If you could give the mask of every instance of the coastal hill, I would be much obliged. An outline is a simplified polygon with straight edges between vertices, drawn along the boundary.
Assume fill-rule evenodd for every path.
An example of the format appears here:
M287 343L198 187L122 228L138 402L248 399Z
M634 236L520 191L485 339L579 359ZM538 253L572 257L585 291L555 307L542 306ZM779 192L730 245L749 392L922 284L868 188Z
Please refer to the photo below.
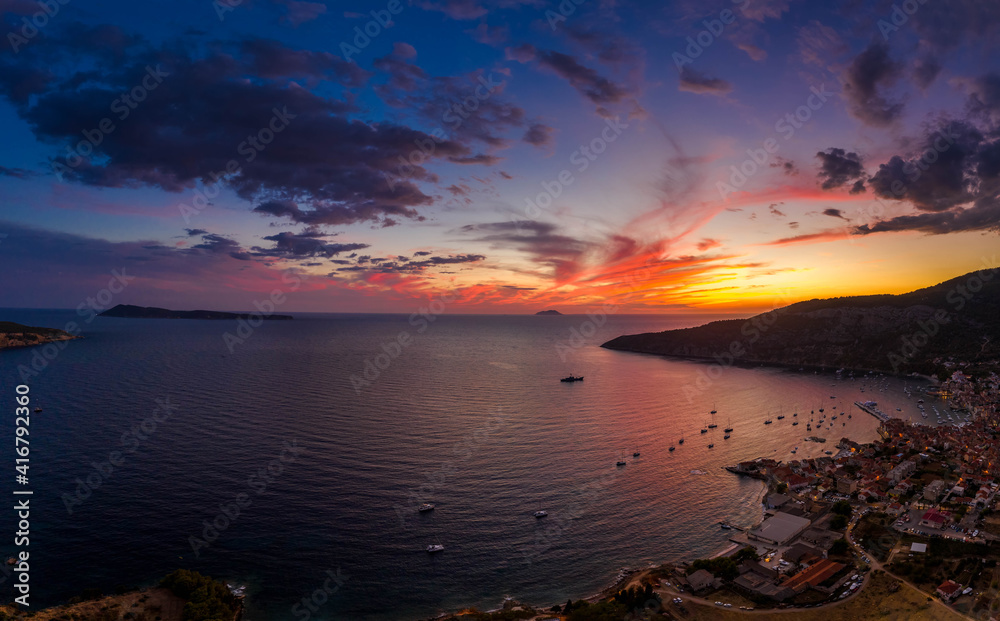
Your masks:
M968 362L967 373L995 365L1000 351L1000 270L984 270L970 273L930 287L899 295L879 295L817 299L797 303L746 319L716 321L694 328L620 336L601 345L607 349L712 360L724 365L751 363L870 370L894 373L950 374L955 368L949 362Z
M56 341L62 341L80 338L62 330L50 328L28 326L12 322L0 322L0 349L34 346Z
M120 304L99 314L99 316L126 318L184 319L230 320L235 319L247 319L251 318L251 313L236 313L200 310L188 311L179 311L153 307L146 307ZM260 313L259 316L266 320L290 320L294 318L289 315L266 314Z
M556 310L543 310L545 311L540 311L534 314L537 315L561 315L563 314Z

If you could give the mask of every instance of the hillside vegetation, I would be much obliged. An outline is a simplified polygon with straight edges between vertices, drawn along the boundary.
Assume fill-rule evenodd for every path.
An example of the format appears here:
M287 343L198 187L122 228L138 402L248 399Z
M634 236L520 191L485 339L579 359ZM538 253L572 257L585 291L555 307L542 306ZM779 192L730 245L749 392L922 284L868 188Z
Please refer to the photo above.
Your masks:
M934 286L899 295L881 295L817 299L801 302L747 319L718 321L694 328L621 336L603 344L604 348L672 356L712 359L722 364L756 363L835 368L847 368L902 373L942 374L948 372L950 360L971 363L967 373L994 367L1000 355L1000 272L995 269L970 273Z

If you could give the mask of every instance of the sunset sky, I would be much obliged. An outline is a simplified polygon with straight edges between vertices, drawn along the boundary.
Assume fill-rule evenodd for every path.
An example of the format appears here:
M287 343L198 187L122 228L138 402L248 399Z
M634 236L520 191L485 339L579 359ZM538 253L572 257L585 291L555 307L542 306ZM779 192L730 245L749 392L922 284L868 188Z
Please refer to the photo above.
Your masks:
M4 37L0 46L0 307L74 307L106 286L114 269L133 278L113 303L245 311L276 288L288 293L283 311L411 312L434 296L453 295L453 312L520 313L549 308L578 313L609 302L626 312L751 312L813 297L909 291L1000 262L1000 2L817 2L786 0L564 0L400 0L388 1L211 0L68 2L46 16L35 0L0 0ZM289 273L301 278L301 288L288 290Z

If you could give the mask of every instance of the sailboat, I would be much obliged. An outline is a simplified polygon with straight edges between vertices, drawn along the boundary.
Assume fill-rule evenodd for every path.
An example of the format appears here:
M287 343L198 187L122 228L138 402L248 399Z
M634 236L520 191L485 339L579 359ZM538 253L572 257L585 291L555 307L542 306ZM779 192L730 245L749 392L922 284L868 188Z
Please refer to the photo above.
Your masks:
M679 439L678 444L682 444L684 443L684 439L683 436Z
M674 446L670 446L669 449L670 453L671 452L675 451L676 447Z
M627 463L624 458L624 454L622 451L620 458L616 463L616 466L623 466L627 464Z
M731 419L729 419L727 423L727 427L724 430L724 432L729 433L733 431L733 429L731 425Z
M638 457L640 456L640 452L638 446L637 446L633 454L633 457Z
M717 411L715 408L715 405L713 402L713 408L710 413L714 415L715 413L716 415Z

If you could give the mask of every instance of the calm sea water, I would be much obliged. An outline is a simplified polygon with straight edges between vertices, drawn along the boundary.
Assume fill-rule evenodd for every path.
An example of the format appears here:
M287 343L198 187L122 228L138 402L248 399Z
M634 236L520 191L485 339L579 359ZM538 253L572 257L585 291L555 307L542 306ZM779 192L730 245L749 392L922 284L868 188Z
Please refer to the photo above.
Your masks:
M230 353L222 337L236 322L98 318L86 327L86 339L71 342L30 384L33 403L45 411L32 417L32 605L57 604L87 588L147 584L180 566L248 586L249 619L303 619L292 607L339 571L342 584L312 619L415 619L470 605L495 608L506 595L540 605L593 594L612 581L619 569L711 554L727 545L719 519L747 526L759 519L761 484L723 472L722 466L762 455L786 459L820 454L844 436L863 442L874 438L877 421L849 405L859 397L876 399L885 411L922 420L901 379L866 385L828 375L769 368L728 368L601 349L599 344L617 335L698 325L705 316L614 316L593 332L585 316L442 316L422 332L405 315L298 315L294 321L264 323ZM17 366L30 364L38 348L0 352L0 410L11 434ZM190 540L238 498L250 501L209 546L193 551ZM853 411L820 434L831 439L826 445L803 442L809 409ZM73 311L4 310L2 319L57 328L76 318ZM160 399L177 407L165 420L148 422L141 440L129 430L151 417ZM101 485L68 512L63 495L74 497L87 477ZM116 450L124 453L124 463L99 477L93 472ZM379 356L402 332L410 338L397 357ZM293 461L277 461L287 442L301 449ZM13 512L3 512L0 528L14 532ZM701 435L714 407L719 428ZM436 510L418 515L416 502L435 502ZM587 378L571 385L557 381L571 372ZM447 549L432 557L424 549L435 542ZM780 412L787 418L765 427L763 420ZM729 420L735 429L730 440L721 439ZM540 508L550 513L540 521L531 515ZM13 442L3 442L8 457L13 461ZM1 588L12 599L10 579ZM623 453L628 465L614 466Z

